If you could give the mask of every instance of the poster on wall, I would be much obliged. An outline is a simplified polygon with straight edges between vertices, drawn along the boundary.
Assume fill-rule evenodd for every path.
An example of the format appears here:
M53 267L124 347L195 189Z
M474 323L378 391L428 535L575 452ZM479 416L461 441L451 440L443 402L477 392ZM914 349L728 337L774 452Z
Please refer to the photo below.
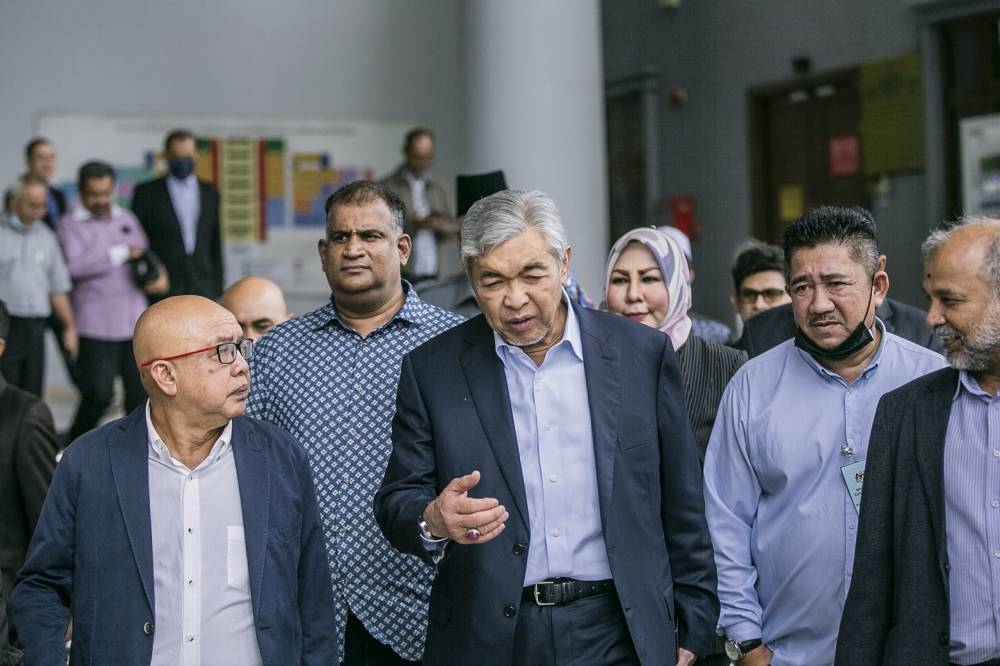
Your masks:
M246 275L261 275L274 280L293 298L326 299L329 289L315 259L315 245L326 219L322 207L327 197L341 186L359 178L375 178L390 172L397 165L402 137L413 124L319 119L284 120L185 116L101 116L85 114L54 112L37 115L35 132L52 140L59 152L59 169L55 179L71 199L75 198L76 168L87 160L98 159L112 163L118 175L117 197L120 205L128 208L135 185L166 173L162 144L166 132L183 126L197 136L199 178L214 183L220 190L220 220L223 230L227 284Z
M960 123L961 167L963 200L963 210L966 215L984 215L997 216L1000 212L1000 113L963 119Z

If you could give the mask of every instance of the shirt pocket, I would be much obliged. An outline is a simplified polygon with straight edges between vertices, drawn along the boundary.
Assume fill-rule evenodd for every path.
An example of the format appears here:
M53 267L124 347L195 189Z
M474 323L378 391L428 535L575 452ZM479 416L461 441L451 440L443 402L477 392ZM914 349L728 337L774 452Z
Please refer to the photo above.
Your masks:
M245 593L249 593L249 577L244 528L240 526L227 526L227 581L228 585Z

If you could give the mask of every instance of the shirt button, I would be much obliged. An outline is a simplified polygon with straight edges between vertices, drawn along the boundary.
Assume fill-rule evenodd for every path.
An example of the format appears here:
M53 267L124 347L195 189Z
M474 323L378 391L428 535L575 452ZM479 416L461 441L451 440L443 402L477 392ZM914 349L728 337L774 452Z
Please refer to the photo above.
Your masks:
M188 580L187 583L188 587L194 587L194 581L192 580Z
M504 617L514 617L516 613L516 607L511 604L507 604L503 609L503 613Z
M194 642L195 638L195 636L193 635L188 635L187 637L187 641L190 642Z
M558 478L556 474L551 474L548 476L548 480L553 483L557 482Z
M558 537L560 533L558 528L554 528L550 530L550 535L553 537Z
M854 523L850 523L849 525L849 529L852 530L856 529L856 525Z
M346 576L342 576L338 581L341 586L346 586L347 580Z
M994 500L991 502L991 506L994 508L1000 507L1000 500Z
M1000 551L994 551L993 554L994 557L999 558L1000 558Z
M543 425L543 430L545 431L549 431L551 428L550 424L547 423Z

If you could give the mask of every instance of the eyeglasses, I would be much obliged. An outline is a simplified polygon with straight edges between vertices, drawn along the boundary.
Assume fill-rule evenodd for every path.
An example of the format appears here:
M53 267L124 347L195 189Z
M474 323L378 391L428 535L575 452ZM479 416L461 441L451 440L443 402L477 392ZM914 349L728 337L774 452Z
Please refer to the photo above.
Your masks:
M157 361L169 361L213 350L215 350L218 360L221 364L228 365L234 363L238 352L245 360L249 360L252 356L253 348L253 341L248 338L242 338L236 342L224 342L220 344L167 357L157 359L153 359L143 362L139 367L147 367Z
M756 302L759 297L762 297L768 304L772 304L779 300L787 293L781 289L773 288L761 290L756 290L749 288L742 288L739 293L739 300L745 304L751 304Z

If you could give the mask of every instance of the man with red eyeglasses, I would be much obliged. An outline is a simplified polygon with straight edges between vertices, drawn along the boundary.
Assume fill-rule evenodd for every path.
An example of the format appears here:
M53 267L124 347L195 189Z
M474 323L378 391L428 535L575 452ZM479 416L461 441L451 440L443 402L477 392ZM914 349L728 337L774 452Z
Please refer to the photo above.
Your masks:
M215 666L336 663L338 651L328 564L306 452L281 428L243 416L250 382L247 360L254 348L231 313L205 297L183 296L163 300L142 314L134 331L134 351L149 402L124 418L83 435L66 450L56 472L23 568L15 584L12 605L26 664L66 664L63 639L72 611L73 629L71 662L107 664L211 664Z

